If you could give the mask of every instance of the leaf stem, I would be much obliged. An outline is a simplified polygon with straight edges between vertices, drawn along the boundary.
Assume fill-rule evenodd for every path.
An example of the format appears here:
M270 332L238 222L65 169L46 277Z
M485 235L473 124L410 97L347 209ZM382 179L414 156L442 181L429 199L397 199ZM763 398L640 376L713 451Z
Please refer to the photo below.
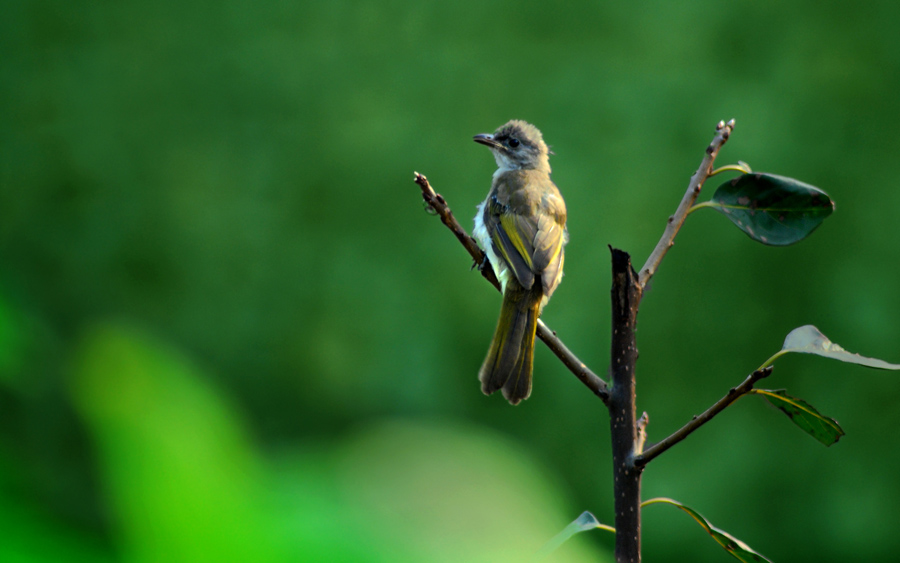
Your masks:
M710 172L709 177L714 176L722 172L729 171L735 171L740 172L744 174L752 173L752 171L746 163L740 162L737 164L731 164L720 167Z
M784 355L792 351L793 350L787 349L783 349L778 352L774 354L769 358L759 367L757 371L759 371L767 368L773 364L775 360Z
M641 503L642 508L651 504L664 503L672 504L676 506L680 506L680 503L670 498L662 497L658 497L646 500Z
M699 209L707 207L716 207L716 204L711 201L706 201L694 205L688 209L687 213L688 215Z

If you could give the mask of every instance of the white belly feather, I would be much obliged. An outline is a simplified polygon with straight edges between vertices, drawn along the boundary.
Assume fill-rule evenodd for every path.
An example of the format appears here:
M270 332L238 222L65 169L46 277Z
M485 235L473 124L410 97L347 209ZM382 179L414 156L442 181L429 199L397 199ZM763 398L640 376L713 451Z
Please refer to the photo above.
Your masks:
M493 269L494 273L501 285L501 290L505 293L506 286L511 275L511 273L504 260L495 253L490 235L483 220L485 202L482 202L477 208L477 212L475 220L474 236L484 250Z

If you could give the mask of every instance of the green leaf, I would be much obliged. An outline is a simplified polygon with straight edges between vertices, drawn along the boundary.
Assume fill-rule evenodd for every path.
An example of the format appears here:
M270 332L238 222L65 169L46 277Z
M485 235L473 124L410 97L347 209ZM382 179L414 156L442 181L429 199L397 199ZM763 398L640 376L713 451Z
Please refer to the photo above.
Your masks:
M658 503L665 503L673 505L679 508L688 514L710 534L712 538L730 554L741 561L747 563L770 562L772 561L753 550L744 543L726 532L714 527L711 523L696 511L672 499L666 498L656 498L643 502L642 506Z
M800 428L826 446L836 443L845 433L838 423L833 419L820 414L813 406L800 399L787 395L785 390L754 389L750 392L764 396L776 407L783 412Z
M701 205L713 207L726 216L753 239L768 245L785 246L798 242L806 237L822 223L834 210L834 204L828 195L817 188L794 179L765 173L747 173L719 186L710 202Z
M900 370L900 364L894 364L878 359L866 357L851 353L829 339L813 325L805 325L790 332L785 339L782 350L771 359L769 363L777 357L786 353L792 352L813 354L849 363L857 364L872 368L888 370Z
M261 457L256 452L241 420L240 412L191 361L175 349L138 330L115 324L97 326L87 332L77 350L70 384L75 404L91 435L113 515L129 560L203 563L227 561L287 561L275 518L267 499L267 483Z
M594 515L590 511L585 511L581 515L568 525L558 534L545 544L536 554L536 558L540 559L548 556L570 538L577 533L593 529L601 529L615 533L615 529L613 527L600 523Z

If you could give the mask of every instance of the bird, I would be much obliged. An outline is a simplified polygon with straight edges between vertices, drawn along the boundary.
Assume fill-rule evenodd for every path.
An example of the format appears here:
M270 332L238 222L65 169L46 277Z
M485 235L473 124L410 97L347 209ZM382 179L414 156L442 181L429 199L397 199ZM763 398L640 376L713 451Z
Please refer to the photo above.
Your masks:
M472 140L491 149L498 167L494 173L489 194L476 210L474 236L484 250L488 262L501 285L502 303L498 323L487 355L479 371L483 394L489 395L501 389L506 400L514 406L531 395L534 346L537 322L543 308L560 283L563 274L564 246L568 241L566 204L557 187L550 177L549 150L540 131L532 124L519 120L511 120L497 129L493 134L477 134Z

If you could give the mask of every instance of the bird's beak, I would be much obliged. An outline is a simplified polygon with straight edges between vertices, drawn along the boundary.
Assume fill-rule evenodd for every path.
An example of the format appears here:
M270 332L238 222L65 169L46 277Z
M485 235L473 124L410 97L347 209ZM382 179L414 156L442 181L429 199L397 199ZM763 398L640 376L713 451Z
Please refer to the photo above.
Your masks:
M492 149L500 149L504 146L493 138L495 137L491 134L478 134L473 137L474 141L487 146Z

